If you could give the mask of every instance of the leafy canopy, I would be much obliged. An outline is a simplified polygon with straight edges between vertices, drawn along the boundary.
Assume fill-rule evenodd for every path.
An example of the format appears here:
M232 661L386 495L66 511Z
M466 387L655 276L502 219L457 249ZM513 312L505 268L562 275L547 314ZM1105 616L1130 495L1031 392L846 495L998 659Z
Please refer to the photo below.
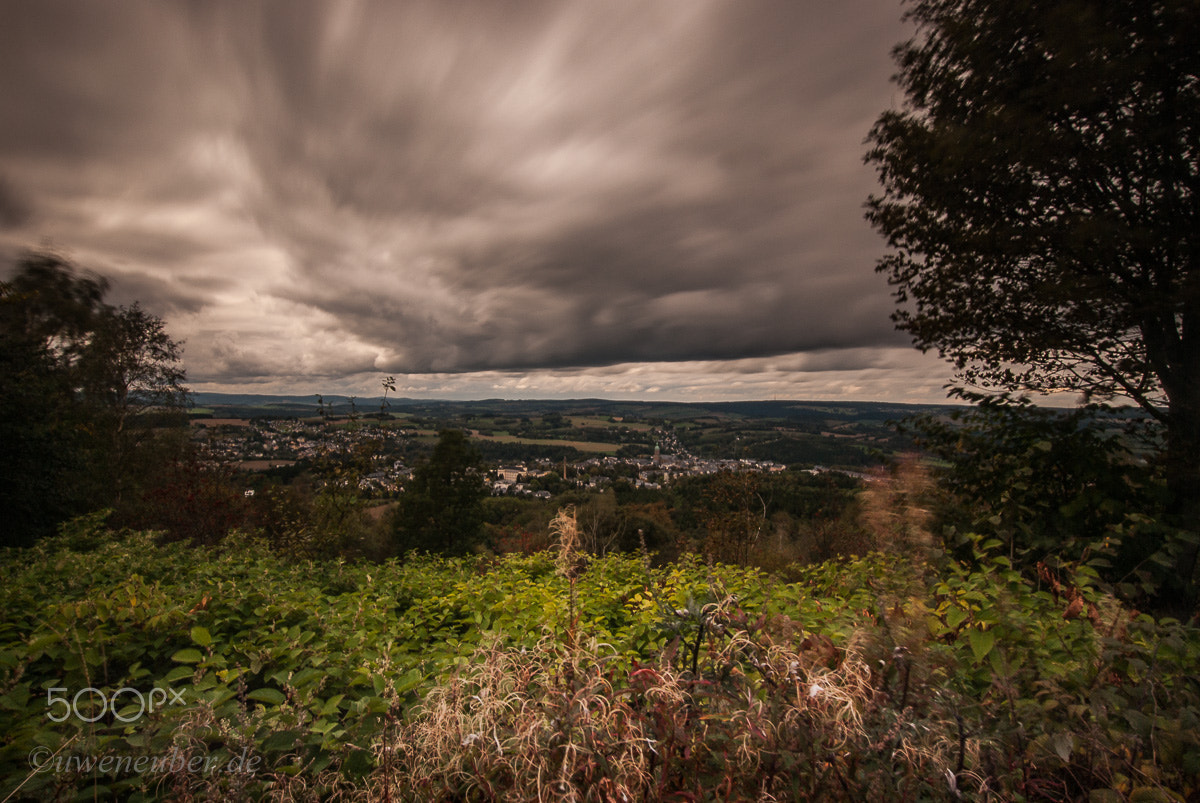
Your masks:
M868 198L866 218L887 238L890 250L876 268L887 276L900 306L892 317L921 350L935 349L954 364L960 384L951 392L977 400L988 394L1075 392L1088 403L1130 398L1162 427L1162 463L1170 496L1167 514L1194 536L1200 516L1200 47L1200 5L1193 0L910 0L906 17L917 25L916 36L894 49L906 105L882 114L869 134L866 161L876 166L884 192ZM1191 579L1198 561L1195 545L1179 553L1178 576Z
M906 16L918 26L915 38L895 48L907 107L882 113L870 134L867 161L876 166L885 192L869 199L867 219L886 236L893 251L879 262L902 305L893 317L922 350L933 348L955 363L961 380L980 387L1040 391L1075 391L1099 398L1128 396L1164 422L1185 396L1194 416L1200 367L1200 109L1200 6L1191 0L1163 0L1111 3L1077 0L913 0Z
M54 531L58 523L74 515L118 503L139 476L155 473L150 464L154 413L182 409L186 402L185 373L180 364L180 346L167 335L163 321L136 305L116 308L103 301L109 286L103 278L80 273L67 259L50 252L26 254L19 260L12 278L0 286L0 428L7 457L0 466L0 509L6 510L5 540L12 544L24 544Z
M396 515L397 548L401 552L414 550L448 554L463 554L479 540L483 521L482 501L487 492L480 466L480 456L461 431L448 429L440 432L438 442L430 458L416 468L400 499Z

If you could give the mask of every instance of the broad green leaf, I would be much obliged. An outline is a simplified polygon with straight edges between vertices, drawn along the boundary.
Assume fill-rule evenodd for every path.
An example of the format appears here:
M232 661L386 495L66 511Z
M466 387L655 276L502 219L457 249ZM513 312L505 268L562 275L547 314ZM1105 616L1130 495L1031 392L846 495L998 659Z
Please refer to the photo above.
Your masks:
M204 655L194 648L186 648L175 653L170 659L179 663L197 663L203 660Z
M1184 798L1168 790L1156 787L1142 786L1133 789L1129 796L1130 803L1176 803L1176 801L1183 803Z
M215 707L220 705L236 696L236 692L232 689L225 687L217 687L207 694L206 699L209 704Z
M1088 803L1124 803L1125 798L1122 794L1113 789L1098 789L1089 791Z
M328 674L314 668L310 667L297 672L291 679L290 684L298 689L302 689L320 678L327 676Z
M206 647L212 644L213 640L208 630L201 626L196 626L191 629L190 635L193 642L202 647Z
M286 696L279 690L267 687L263 687L249 692L246 696L247 698L275 705L281 704L286 700Z
M396 682L396 692L402 694L418 686L424 679L423 674L417 669L410 670Z
M340 702L344 699L344 695L340 694L330 698L325 702L320 710L320 716L328 716L336 714Z
M162 683L170 684L183 679L192 677L195 670L189 666L181 666L173 669L162 678Z
M967 618L968 614L965 610L956 606L952 606L946 612L946 623L949 628L955 629Z
M63 637L55 633L41 635L32 640L29 646L31 651L35 657L43 650L62 641Z
M995 636L994 631L977 629L973 629L968 632L968 639L976 662L982 662L993 649L995 642Z

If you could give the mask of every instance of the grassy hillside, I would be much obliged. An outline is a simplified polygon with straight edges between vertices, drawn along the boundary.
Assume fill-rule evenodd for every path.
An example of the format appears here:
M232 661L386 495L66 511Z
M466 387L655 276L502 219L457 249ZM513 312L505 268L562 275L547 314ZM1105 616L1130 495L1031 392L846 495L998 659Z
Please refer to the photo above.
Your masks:
M216 549L157 544L149 533L115 534L85 523L28 551L5 553L0 578L0 795L16 800L189 798L443 800L926 799L1174 800L1200 795L1200 691L1194 679L1200 636L1194 629L1127 610L1094 589L1088 571L1031 584L984 544L976 544L977 572L938 553L874 554L793 570L787 582L757 570L705 564L691 556L656 569L636 554L587 559L572 550L573 521L558 518L558 551L501 558L413 559L379 565L283 561L252 541L232 538Z

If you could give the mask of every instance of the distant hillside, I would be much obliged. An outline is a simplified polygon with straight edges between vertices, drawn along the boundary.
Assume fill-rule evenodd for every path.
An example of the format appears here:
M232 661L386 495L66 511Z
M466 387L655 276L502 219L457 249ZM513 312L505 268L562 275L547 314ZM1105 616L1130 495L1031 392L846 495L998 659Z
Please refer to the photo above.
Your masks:
M441 418L496 415L529 416L550 413L594 415L675 421L709 417L727 420L750 419L770 419L790 421L839 421L852 422L897 420L911 415L955 409L952 405L922 405L874 402L779 400L697 403L606 400L600 399L539 400L515 400L493 399L463 401L388 398L390 411ZM193 398L197 407L210 409L232 417L312 416L319 412L317 395L275 395L195 393ZM324 406L338 416L351 411L351 397L341 395L327 395L323 397ZM353 404L359 413L377 412L382 402L381 397L354 397Z

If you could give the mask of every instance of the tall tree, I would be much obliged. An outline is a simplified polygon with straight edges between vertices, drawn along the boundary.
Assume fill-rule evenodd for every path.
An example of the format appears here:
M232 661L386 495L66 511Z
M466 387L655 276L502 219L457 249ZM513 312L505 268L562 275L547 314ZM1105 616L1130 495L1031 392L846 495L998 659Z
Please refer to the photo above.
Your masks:
M767 525L768 504L763 495L763 475L756 472L738 472L722 471L710 479L703 501L699 516L708 534L702 548L708 558L747 566L752 553Z
M444 430L439 433L439 440L430 458L416 468L399 501L396 517L397 544L400 551L417 550L449 554L463 554L479 540L483 519L482 501L486 493L478 451L472 447L464 434L458 430Z
M19 545L53 532L60 520L89 510L117 504L147 440L148 412L182 408L187 398L178 345L167 336L162 321L138 307L117 308L103 302L108 286L104 279L79 273L67 259L54 253L30 253L20 259L12 279L0 287L0 422L6 458L0 465L0 514L6 521L4 542Z
M869 198L866 218L886 236L891 249L877 267L888 277L900 306L893 318L921 350L933 349L954 363L963 393L1074 391L1090 402L1128 397L1160 424L1165 438L1164 463L1178 521L1194 531L1200 518L1200 46L1200 3L1191 0L908 0L906 18L916 24L916 36L895 48L905 107L881 114L870 134L867 161L877 167L884 193ZM1178 567L1189 576L1196 563L1194 549Z
M164 322L135 303L131 307L109 308L100 316L83 353L79 369L80 395L98 424L97 430L105 439L96 445L104 455L105 483L111 490L115 504L120 504L129 484L133 481L140 454L153 436L151 412L182 411L186 405L185 372L180 363L180 344L168 337Z

